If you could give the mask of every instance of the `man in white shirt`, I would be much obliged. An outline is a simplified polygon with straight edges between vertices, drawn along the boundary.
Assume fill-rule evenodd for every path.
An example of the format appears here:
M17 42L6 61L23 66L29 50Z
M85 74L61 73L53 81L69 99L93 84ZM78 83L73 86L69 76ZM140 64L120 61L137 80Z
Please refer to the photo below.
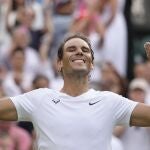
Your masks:
M150 106L143 104L131 101L123 97L108 91L101 92L93 89L89 89L89 74L93 67L94 55L90 44L87 38L81 35L76 34L67 38L62 44L58 50L58 71L60 71L64 80L64 85L61 91L52 90L46 88L38 89L15 97L0 99L0 120L7 120L32 121L34 126L37 137L37 144L38 150L81 150L110 150L111 148L110 143L113 129L115 125L146 126L150 126Z

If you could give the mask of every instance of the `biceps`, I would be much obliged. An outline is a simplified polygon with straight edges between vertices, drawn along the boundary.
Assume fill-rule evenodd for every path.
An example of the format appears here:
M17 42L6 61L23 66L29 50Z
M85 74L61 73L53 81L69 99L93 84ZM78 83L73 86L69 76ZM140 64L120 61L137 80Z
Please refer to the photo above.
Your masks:
M12 121L16 121L17 119L17 112L15 107L12 101L8 98L2 98L4 99L0 99L0 120Z
M139 126L143 127L150 126L150 106L149 106L141 103L137 105L133 111L131 116L130 123L131 126Z

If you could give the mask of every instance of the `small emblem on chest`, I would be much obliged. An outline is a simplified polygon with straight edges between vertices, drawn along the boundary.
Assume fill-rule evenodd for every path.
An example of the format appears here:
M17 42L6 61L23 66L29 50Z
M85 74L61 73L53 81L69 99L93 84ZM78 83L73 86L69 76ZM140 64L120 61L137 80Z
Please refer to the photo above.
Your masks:
M58 99L53 99L52 101L56 104L60 102L60 100Z

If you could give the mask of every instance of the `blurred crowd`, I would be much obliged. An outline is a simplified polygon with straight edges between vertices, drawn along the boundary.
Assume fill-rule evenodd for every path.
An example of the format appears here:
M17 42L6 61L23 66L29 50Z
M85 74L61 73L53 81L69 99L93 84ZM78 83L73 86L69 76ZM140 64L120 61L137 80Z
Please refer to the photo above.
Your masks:
M146 6L150 6L149 0L65 0L0 0L0 97L10 96L15 96L29 91L34 89L43 88L50 88L60 90L63 84L63 80L57 70L57 50L62 40L70 33L83 33L90 39L95 56L95 67L91 73L90 82L91 88L94 88L98 90L106 90L114 92L133 100L144 103L150 103L150 62L146 59L143 46L143 42L150 39L150 21L144 23L148 16L145 11L150 9ZM30 122L4 122L0 121L0 150L30 150L36 147L36 136L34 132L34 128ZM116 127L114 130L114 136L112 136L112 150L150 150L150 128L128 127ZM144 14L146 19L144 20Z

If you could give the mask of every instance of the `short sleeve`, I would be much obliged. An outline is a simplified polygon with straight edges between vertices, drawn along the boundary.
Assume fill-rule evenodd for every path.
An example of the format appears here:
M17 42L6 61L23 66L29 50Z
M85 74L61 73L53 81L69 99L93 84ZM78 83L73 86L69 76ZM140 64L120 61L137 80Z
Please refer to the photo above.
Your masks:
M119 95L115 94L112 95L113 99L113 107L115 122L116 125L124 125L129 126L130 124L130 119L132 112L137 104L138 104L137 102L133 101Z
M39 107L42 100L43 90L44 89L36 89L38 90L34 90L30 92L17 96L13 97L10 97L10 98L14 104L16 108L18 117L18 121L32 121L32 117L35 110Z

